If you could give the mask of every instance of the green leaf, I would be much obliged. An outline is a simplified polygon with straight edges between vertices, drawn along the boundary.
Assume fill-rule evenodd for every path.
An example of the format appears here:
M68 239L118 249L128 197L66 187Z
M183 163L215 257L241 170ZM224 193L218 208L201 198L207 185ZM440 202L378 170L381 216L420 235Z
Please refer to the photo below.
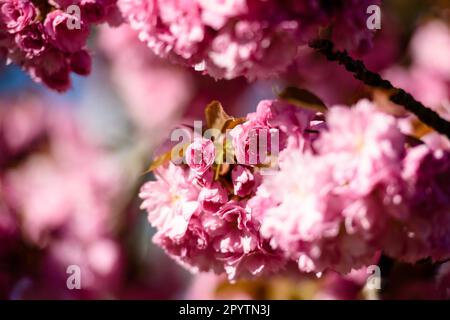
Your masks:
M328 110L324 102L314 94L307 90L294 87L288 87L277 95L279 98L296 106L324 113Z

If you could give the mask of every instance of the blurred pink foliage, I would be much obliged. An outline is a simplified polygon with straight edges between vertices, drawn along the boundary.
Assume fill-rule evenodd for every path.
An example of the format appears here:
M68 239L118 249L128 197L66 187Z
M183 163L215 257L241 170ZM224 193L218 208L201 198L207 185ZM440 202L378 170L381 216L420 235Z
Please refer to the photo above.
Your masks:
M129 111L129 115L141 130L147 134L154 134L176 123L194 94L193 81L192 75L184 69L173 65L153 55L137 38L137 34L127 26L122 26L118 28L102 28L99 40L99 45L111 62L111 75L119 91L119 94L124 101Z
M119 165L93 144L81 132L69 110L46 107L43 101L33 98L26 98L7 107L1 106L1 127L2 155L7 155L2 159L1 184L1 195L7 210L16 222L15 229L21 229L20 246L28 246L40 252L40 266L28 275L26 270L15 270L18 279L10 279L13 288L20 281L30 282L21 292L16 292L17 297L43 297L50 292L48 287L60 282L60 287L53 288L55 297L65 292L66 268L70 265L82 266L83 274L83 287L89 292L101 292L115 287L120 273L120 248L112 239L110 219L115 198L119 193L123 179ZM16 252L11 253L14 259L26 259L16 247Z

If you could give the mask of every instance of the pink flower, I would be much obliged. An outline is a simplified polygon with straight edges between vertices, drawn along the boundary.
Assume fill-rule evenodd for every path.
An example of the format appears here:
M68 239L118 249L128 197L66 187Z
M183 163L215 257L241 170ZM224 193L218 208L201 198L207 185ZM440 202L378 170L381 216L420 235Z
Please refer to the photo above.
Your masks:
M372 5L381 6L382 2L381 0L348 0L335 6L327 6L327 4L323 4L323 9L327 14L327 19L334 19L333 24L332 38L339 48L344 49L350 49L359 53L366 53L371 47L371 42L372 38L375 33L373 30L369 30L367 26L367 20L369 16L367 13L367 9ZM341 34L351 34L351 37L342 37Z
M199 0L199 5L202 10L202 19L204 23L212 27L217 30L223 27L227 23L230 18L244 14L248 11L248 7L247 0Z
M312 253L306 253L302 250L314 250L306 243L319 241L324 237L333 237L338 234L340 221L338 201L337 197L330 192L334 187L329 164L324 161L318 161L309 155L304 155L298 150L290 152L283 159L280 172L273 176L267 176L257 191L257 197L270 198L274 207L266 207L263 215L259 218L261 222L261 234L269 240L273 248L281 248L290 258L299 259L300 268L304 271L314 271L318 266L309 258L311 266L302 265L303 257L312 255ZM252 205L260 203L252 201ZM321 257L322 252L316 254Z
M37 82L42 82L47 86L57 91L62 92L70 88L71 84L70 75L70 67L65 54L60 51L53 48L46 50L34 60L37 66L30 67L30 71L32 71L32 78Z
M151 224L159 229L159 232L163 233L170 238L178 238L183 236L186 232L191 218L200 208L197 200L199 192L198 188L192 183L187 171L170 163L167 168L161 168L156 173L158 180L147 182L141 189L139 196L144 200L140 207L148 212L148 219Z
M203 187L200 192L198 200L201 205L203 210L209 212L217 212L222 205L228 201L228 195L227 191L221 184L217 182L213 182L211 185Z
M49 3L57 8L64 9L74 4L76 5L80 4L81 1L86 1L84 0L48 0Z
M233 280L240 277L257 276L263 274L270 273L283 267L284 263L283 259L274 251L270 249L264 241L260 237L257 223L253 221L250 214L239 204L232 201L223 206L215 215L203 219L203 224L211 239L211 244L213 248L217 259L224 262L224 269L227 274L229 279Z
M70 15L60 10L55 10L48 14L44 23L45 29L49 37L50 42L56 47L61 50L73 53L80 50L84 46L89 35L89 29L83 21L77 21L78 17ZM69 28L69 23L79 24L81 28Z
M108 238L103 238L92 240L86 243L71 238L55 241L49 249L43 261L44 269L43 276L43 281L50 281L45 278L52 279L53 283L46 283L47 288L44 287L43 297L56 295L56 299L64 294L58 292L54 293L55 289L51 287L64 281L67 274L65 271L70 266L78 266L82 275L82 288L92 294L96 292L114 292L118 287L121 275L121 252L118 243ZM39 296L38 291L32 287L30 291L32 295Z
M153 241L160 246L177 261L194 272L212 270L218 273L226 272L230 280L234 280L239 277L253 276L277 270L283 266L284 262L279 253L271 249L266 241L261 238L258 229L259 225L245 209L245 203L238 203L234 201L227 202L227 194L225 189L217 182L203 188L200 192L182 167L171 164L167 167L157 171L158 181L146 183L143 187L139 196L144 199L142 206L149 214L149 221L158 229Z
M215 160L215 149L214 144L211 140L202 138L198 138L191 143L186 150L185 158L188 165L196 174L201 176L203 174L211 167Z
M7 0L9 1L2 0L0 3L0 23L3 22L10 33L15 33L21 31L26 27L32 23L37 17L37 11L31 0Z
M278 156L278 152L288 147L293 147L306 148L309 144L309 137L306 132L309 128L314 116L313 112L295 107L284 102L275 100L263 100L258 104L256 113L248 114L246 122L235 127L230 133L236 158L239 164L255 164L268 162L272 156Z
M81 0L81 15L83 20L89 23L100 23L104 21L107 16L108 8L105 2L113 2L111 1L86 0Z
M77 0L73 1L59 0L50 0L34 5L35 2L27 0L14 0L8 1L0 0L0 61L6 60L20 66L35 82L42 83L54 90L62 92L70 88L70 72L74 72L85 76L90 72L90 58L86 54L85 48L91 25L95 23L107 22L111 24L120 24L122 21L116 5L116 0ZM81 8L80 16L75 12L68 10L73 4Z
M302 1L278 1L216 0L212 1L202 0L190 0L186 1L176 0L165 1L161 0L119 0L118 4L125 18L139 34L139 38L156 54L189 65L214 77L228 79L244 76L250 79L270 77L282 72L295 60L299 46L306 44L311 38L316 37L320 27L335 25L340 34L353 34L343 45L363 47L369 46L372 32L366 28L366 8L371 4L378 4L379 1L352 1L351 5L342 4L331 6L314 0Z
M433 150L450 150L450 140L440 134L436 132L431 132L423 137L422 136L422 141Z
M297 52L294 33L297 26L295 22L284 23L277 27L268 28L264 22L252 21L243 21L239 21L234 25L228 26L219 32L211 43L209 52L205 60L206 69L210 75L216 78L232 79L244 75L251 80L258 78L268 78L277 74L283 71L291 64L295 57Z
M220 217L225 221L230 222L237 222L238 229L243 229L247 227L251 220L251 216L242 206L234 202L230 202L218 211L217 214Z
M80 75L84 75L85 76L90 74L91 70L92 60L91 62L91 57L87 51L85 50L80 50L72 55L71 58L70 63L70 67L72 71Z
M120 8L129 21L132 27L138 31L140 39L145 42L159 55L166 56L172 51L186 60L200 62L195 56L200 47L201 42L205 36L205 31L200 19L200 12L197 4L195 0L182 1L176 0L165 1L155 0L147 0L143 1L135 0L120 0L118 3Z
M440 260L450 257L450 183L450 152L435 145L431 148L427 145L407 146L405 136L400 129L400 120L379 110L377 105L363 99L352 107L333 106L325 116L297 108L285 102L266 100L259 104L256 112L248 115L245 122L235 127L231 133L234 152L238 161L242 160L246 164L232 164L218 176L213 176L214 143L206 139L195 139L186 152L187 165L163 167L163 173L171 170L177 173L160 175L159 181L149 183L142 195L152 223L158 230L153 240L176 260L193 271L213 271L217 273L226 273L230 282L242 277L251 277L277 271L285 265L296 263L300 271L319 273L330 270L344 273L373 264L380 252L398 260L414 263L425 258ZM262 175L259 155L255 156L258 161L252 164L248 163L252 156L252 129L255 137L271 130L278 133L279 140L267 145L268 156L276 156L280 166L269 175ZM351 297L358 294L362 282L354 284L352 280L329 276L329 288L319 293L318 297L325 298L337 296L336 288L349 288ZM173 202L171 194L189 194L175 199L183 199L180 206ZM194 161L196 152L201 155L202 161ZM280 154L275 153L276 142L281 148ZM184 211L183 206L191 202L190 210Z
M20 32L17 33L15 37L15 41L17 45L25 54L27 58L33 58L39 55L46 49L47 43L47 37L43 27L40 23L30 25Z
M416 147L409 149L407 156L404 161L404 169L403 173L404 179L413 184L411 186L414 193L412 196L413 206L417 208L423 205L427 206L427 211L433 212L440 207L445 208L450 206L450 198L446 196L450 193L450 185L447 181L447 175L450 174L450 152L442 150L433 150L424 144Z
M250 195L255 191L257 184L255 176L250 169L240 165L238 165L233 168L231 175L234 188L234 194L238 196L243 197Z
M347 107L333 107L328 114L326 122L329 130L322 133L315 146L320 154L332 154L335 163L334 178L341 185L345 185L353 192L365 194L372 191L376 184L400 171L402 158L405 152L404 144L405 139L399 128L395 118L376 110L376 106L366 100L362 100L351 109Z
M401 176L402 161L405 151L404 138L399 129L395 118L376 111L374 106L366 101L362 101L352 108L332 107L327 116L328 130L321 134L314 147L314 152L293 148L286 149L280 162L280 171L274 175L265 177L262 184L258 189L256 197L249 202L249 206L261 222L261 234L269 240L273 248L281 248L289 257L297 262L300 270L308 272L320 272L329 268L342 272L347 272L354 268L363 266L370 262L375 254L385 244L385 239L390 233L395 234L389 227L408 217L404 203Z

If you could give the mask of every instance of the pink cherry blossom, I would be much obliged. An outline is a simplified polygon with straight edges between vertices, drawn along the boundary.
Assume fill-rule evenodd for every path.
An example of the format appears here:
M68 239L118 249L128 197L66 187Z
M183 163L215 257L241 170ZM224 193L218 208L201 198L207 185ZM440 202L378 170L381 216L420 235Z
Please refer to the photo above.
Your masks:
M227 23L228 19L244 14L248 11L248 5L247 0L214 0L210 1L206 0L199 0L199 5L202 10L202 19L204 23L212 27L217 30L223 27Z
M28 26L23 30L17 33L15 37L15 41L20 49L24 52L26 57L32 59L30 58L38 57L46 48L47 40L47 36L45 32L42 24L32 24Z
M243 166L238 165L233 168L231 175L232 175L232 180L234 188L234 194L239 196L244 197L253 193L256 189L258 181L257 177L253 174L251 170Z
M216 1L193 0L185 1L173 0L169 1L155 0L119 0L118 4L125 18L135 30L139 32L139 37L155 54L192 66L217 78L231 79L242 76L252 79L273 76L285 70L296 58L298 48L317 36L319 28L333 24L337 29L336 40L340 34L352 34L347 41L340 41L344 47L367 48L370 44L370 32L365 25L366 17L365 10L371 4L378 4L378 1L352 1L351 5L343 4L332 6L314 1L286 1L236 0Z
M188 165L197 175L201 175L207 171L211 167L214 162L216 157L214 144L211 140L202 138L200 139L196 139L187 147L185 157Z
M405 139L394 117L376 111L376 106L366 100L362 100L351 109L347 107L333 107L327 116L326 122L329 130L324 132L315 145L320 154L332 154L335 162L334 178L342 185L346 185L352 192L363 193L370 192L376 184L400 171L400 161L404 155L404 147Z
M367 101L361 101L352 109L344 107L332 107L326 118L327 130L323 131L314 145L314 152L288 148L283 153L279 172L272 176L265 177L262 184L258 189L256 197L248 203L261 222L261 232L274 248L282 248L290 258L298 262L300 270L310 272L320 272L328 268L343 272L366 265L383 245L383 236L391 231L387 227L390 221L404 219L406 214L402 204L401 164L405 153L404 138L395 119L378 111Z
M7 0L9 1L2 0L0 3L0 18L2 22L6 25L7 30L11 33L15 33L21 31L26 27L32 23L37 17L37 10L32 1L26 0L25 1L19 0Z
M340 236L341 228L345 227L342 211L345 205L335 190L337 187L332 174L333 157L325 157L318 159L311 155L305 155L298 151L292 151L283 160L280 172L273 176L268 176L258 190L256 197L269 198L272 206L252 210L262 210L263 214L259 218L262 224L261 229L262 236L270 240L272 248L280 248L290 258L297 262L300 270L307 272L320 272L328 268L344 272L363 265L372 259L375 252L373 247L364 242L362 236L350 230ZM252 205L265 202L252 202Z
M70 62L70 66L72 71L80 75L84 75L85 76L90 74L91 70L91 63L92 65L91 57L87 51L85 50L80 50L72 55Z
M287 147L291 147L308 148L310 138L307 131L311 126L311 122L314 118L314 113L305 109L301 109L281 101L273 100L264 100L259 103L257 107L257 112L247 115L247 121L231 130L230 134L235 153L238 163L243 164L254 164L267 162L272 154L277 157L277 153ZM274 141L275 145L271 145Z
M106 22L115 25L122 22L115 0L45 1L34 2L29 0L16 0L10 1L0 0L0 61L17 64L35 81L41 83L54 90L62 92L68 90L71 85L70 74L73 72L85 76L90 73L90 57L86 56L86 44L92 25ZM71 5L77 5L80 10L80 16L68 10Z
M192 183L192 178L189 177L189 172L170 163L167 168L160 169L157 173L158 181L152 181L148 182L143 186L139 195L144 201L140 207L148 212L148 218L151 224L159 229L161 233L167 233L167 237L176 238L184 236L186 232L191 218L200 208L197 200L199 192L198 188Z
M223 204L225 204L228 200L228 193L226 189L222 187L220 183L214 182L209 185L204 187L200 192L198 199L201 205L203 210L209 212L217 212Z
M188 171L182 167L169 164L169 166L159 169L157 173L158 180L147 182L141 190L140 196L144 201L141 207L147 210L150 222L158 229L153 241L160 246L177 261L194 272L211 270L220 273L226 273L230 280L273 272L283 267L284 261L279 252L270 248L265 240L259 234L259 223L253 219L245 207L245 203L240 203L233 200L228 201L226 189L218 182L202 187L193 184Z
M73 53L80 50L84 45L89 34L89 31L83 21L79 20L74 16L68 14L60 10L55 10L47 15L44 25L50 41L54 46L62 51ZM69 22L71 19L75 19L74 24L80 23L80 28L69 29Z

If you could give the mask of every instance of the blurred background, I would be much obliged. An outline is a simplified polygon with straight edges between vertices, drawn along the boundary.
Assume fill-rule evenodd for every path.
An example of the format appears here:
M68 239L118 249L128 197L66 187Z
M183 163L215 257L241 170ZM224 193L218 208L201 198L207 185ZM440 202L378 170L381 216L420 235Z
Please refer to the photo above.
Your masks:
M0 66L0 299L194 299L236 298L243 299L327 299L434 298L443 296L435 291L427 267L396 266L393 271L403 275L385 292L372 292L365 287L367 272L362 269L345 276L330 273L322 277L294 273L272 278L228 284L223 278L210 274L190 275L150 242L154 231L148 223L145 213L139 209L138 191L143 182L152 178L146 171L159 146L177 125L203 118L204 107L212 100L220 100L229 114L243 116L255 110L258 100L276 97L276 92L289 84L311 90L329 104L350 104L363 97L370 97L383 103L383 97L356 81L339 66L328 62L306 48L301 50L297 61L280 78L249 83L244 79L217 81L187 68L164 61L154 56L127 26L112 29L108 27L98 28L88 44L94 56L93 73L87 78L73 78L74 88L64 94L53 93L34 83L18 67ZM450 1L387 0L382 9L382 28L377 32L373 46L361 57L369 67L410 92L419 100L449 118L450 112ZM66 284L67 268L72 265L80 266L82 290L69 290ZM438 276L446 280L448 266L444 265Z

